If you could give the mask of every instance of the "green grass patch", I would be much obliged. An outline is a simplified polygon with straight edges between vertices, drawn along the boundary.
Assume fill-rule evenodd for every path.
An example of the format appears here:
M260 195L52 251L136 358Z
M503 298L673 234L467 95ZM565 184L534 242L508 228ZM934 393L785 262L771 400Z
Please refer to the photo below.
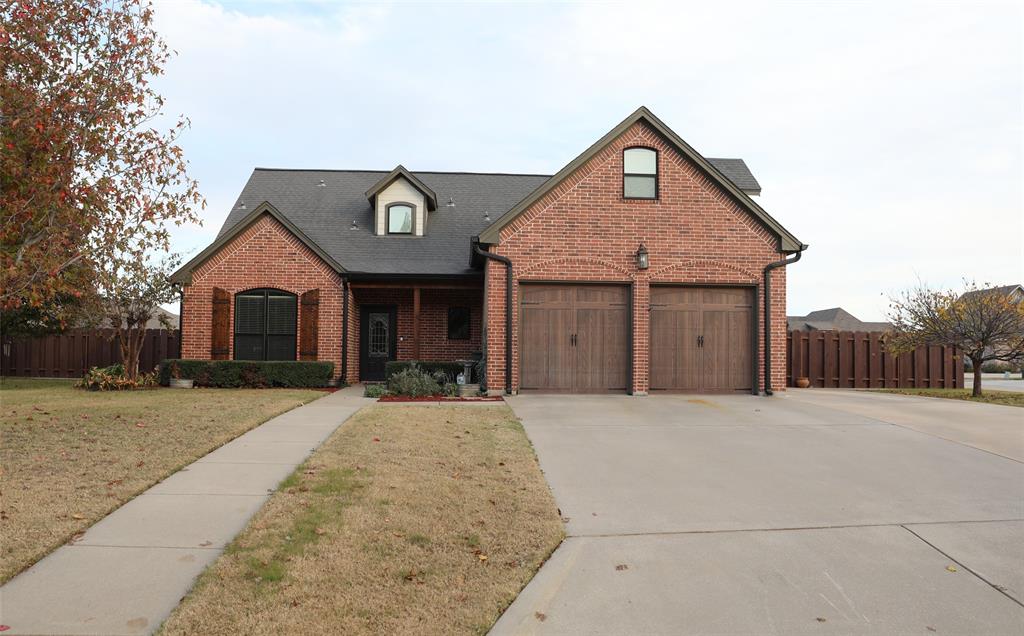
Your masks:
M898 389L878 389L873 391L877 392L916 396L941 398L1019 407L1024 407L1024 392L1019 392L992 390L983 390L983 395L979 397L973 397L970 389L942 389L920 388L902 388Z

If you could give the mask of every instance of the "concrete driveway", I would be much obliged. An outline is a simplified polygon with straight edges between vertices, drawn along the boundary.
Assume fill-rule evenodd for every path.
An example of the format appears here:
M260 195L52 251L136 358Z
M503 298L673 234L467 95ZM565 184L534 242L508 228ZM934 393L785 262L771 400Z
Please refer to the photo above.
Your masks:
M723 396L518 396L508 401L525 425L566 522L567 539L494 627L493 634L843 634L856 633L1023 634L1024 625L1024 435L1022 412L1014 408L851 392L795 391L781 397ZM998 433L979 435L977 426L993 427ZM971 417L982 406L986 418Z

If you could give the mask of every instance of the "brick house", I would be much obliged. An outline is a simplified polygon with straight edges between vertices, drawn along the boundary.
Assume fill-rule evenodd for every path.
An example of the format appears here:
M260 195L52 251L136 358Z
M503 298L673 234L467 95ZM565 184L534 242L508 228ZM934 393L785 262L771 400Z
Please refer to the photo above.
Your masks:
M640 108L554 176L531 175L389 171L255 170L214 242L173 276L182 286L182 358L321 360L335 362L335 376L349 382L381 380L387 360L458 360L484 356L489 391L624 392L640 395L658 391L761 392L784 387L786 320L785 265L796 261L806 247L752 200L761 188L741 159L705 159L645 108Z

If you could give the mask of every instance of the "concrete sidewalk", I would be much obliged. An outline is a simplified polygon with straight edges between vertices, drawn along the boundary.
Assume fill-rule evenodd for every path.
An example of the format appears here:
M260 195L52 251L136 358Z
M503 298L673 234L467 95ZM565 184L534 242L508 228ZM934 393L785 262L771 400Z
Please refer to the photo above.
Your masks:
M60 548L0 588L0 624L9 625L11 634L148 634L157 628L190 589L196 577L213 562L282 481L349 416L374 400L363 398L361 385L344 389L272 419L228 443L144 492L91 527L79 541Z

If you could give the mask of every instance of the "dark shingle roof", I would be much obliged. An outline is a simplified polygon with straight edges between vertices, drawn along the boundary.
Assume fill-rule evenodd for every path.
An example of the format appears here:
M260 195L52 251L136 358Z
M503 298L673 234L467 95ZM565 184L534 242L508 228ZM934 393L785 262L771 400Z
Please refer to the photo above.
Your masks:
M365 193L389 171L338 171L271 169L257 168L252 174L220 231L221 236L265 200L349 272L452 275L469 273L470 239L546 180L546 176L530 175L415 172L415 176L437 194L438 209L429 213L424 237L376 236L373 232L373 210ZM446 207L450 198L456 207ZM241 209L238 202L244 202L247 209ZM351 229L353 219L358 229Z
M751 172L743 159L721 158L707 158L707 161L710 163L740 189L746 193L752 195L759 195L761 191L761 187Z
M365 194L389 171L311 170L255 168L217 236L223 236L262 203L267 202L344 269L351 272L438 275L469 274L470 240L547 180L549 175L467 173L449 172L416 172L412 174L437 195L437 209L429 213L423 237L376 236L373 232L373 209ZM742 189L757 183L741 159L707 159ZM450 199L456 203L454 207L446 206Z
M832 308L810 312L805 316L787 316L788 330L823 331L829 330L842 331L862 331L866 332L879 331L887 331L892 328L889 322L868 322L860 320L842 308Z

